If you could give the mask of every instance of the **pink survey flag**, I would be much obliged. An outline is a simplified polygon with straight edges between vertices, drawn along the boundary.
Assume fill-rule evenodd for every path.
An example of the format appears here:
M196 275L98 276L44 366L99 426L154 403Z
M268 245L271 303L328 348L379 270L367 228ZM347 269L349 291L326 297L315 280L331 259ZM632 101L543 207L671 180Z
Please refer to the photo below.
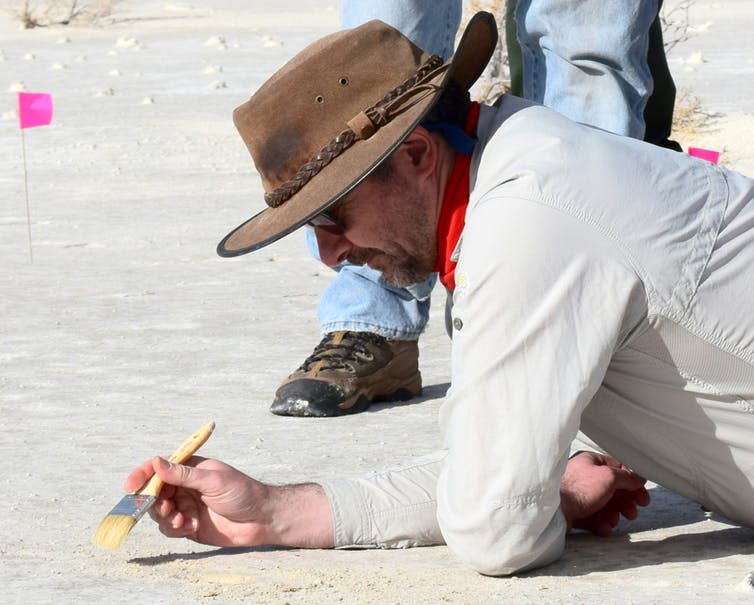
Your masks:
M52 118L53 108L51 95L47 93L36 93L18 92L18 103L20 128L23 129L50 124Z
M688 147L688 154L695 157L708 161L715 164L718 164L720 155L719 151L695 147Z

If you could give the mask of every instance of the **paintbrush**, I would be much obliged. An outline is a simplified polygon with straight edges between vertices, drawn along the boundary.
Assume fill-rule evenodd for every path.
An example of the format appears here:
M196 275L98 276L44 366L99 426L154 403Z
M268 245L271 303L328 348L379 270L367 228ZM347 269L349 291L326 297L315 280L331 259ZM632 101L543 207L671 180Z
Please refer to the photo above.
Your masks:
M119 547L133 527L155 502L163 486L163 481L155 474L142 489L135 493L124 496L120 501L101 522L93 536L94 545L105 548L115 548ZM203 426L185 441L168 460L173 463L182 463L192 456L208 439L215 427L215 422L209 422Z

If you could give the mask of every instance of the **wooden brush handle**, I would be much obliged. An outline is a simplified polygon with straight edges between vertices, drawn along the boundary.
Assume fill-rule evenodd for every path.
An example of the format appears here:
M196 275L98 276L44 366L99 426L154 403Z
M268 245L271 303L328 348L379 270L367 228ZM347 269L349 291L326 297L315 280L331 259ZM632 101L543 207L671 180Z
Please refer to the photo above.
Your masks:
M184 462L194 454L208 439L212 433L215 427L214 420L204 425L179 446L177 450L167 459L171 462L179 464ZM142 495L153 496L158 496L163 486L163 481L155 474L145 486L138 493Z

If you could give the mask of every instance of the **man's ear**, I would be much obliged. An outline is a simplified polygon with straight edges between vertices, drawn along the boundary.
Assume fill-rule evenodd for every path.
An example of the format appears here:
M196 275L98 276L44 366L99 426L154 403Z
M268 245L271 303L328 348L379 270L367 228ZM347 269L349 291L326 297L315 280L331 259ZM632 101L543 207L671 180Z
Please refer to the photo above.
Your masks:
M430 132L419 125L402 143L402 149L409 159L418 176L423 176L434 171L439 157L438 150L438 141L432 136Z

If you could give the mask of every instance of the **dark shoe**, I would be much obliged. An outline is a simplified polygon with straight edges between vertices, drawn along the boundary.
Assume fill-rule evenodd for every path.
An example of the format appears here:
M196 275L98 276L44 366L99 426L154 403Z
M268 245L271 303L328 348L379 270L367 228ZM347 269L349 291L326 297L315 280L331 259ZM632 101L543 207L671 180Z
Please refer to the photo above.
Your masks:
M390 340L376 334L367 332L339 331L327 334L301 366L283 382L277 391L271 409L274 414L288 416L306 416L329 417L361 412L367 409L373 401L386 400L406 400L421 393L421 377L418 367L418 341Z

